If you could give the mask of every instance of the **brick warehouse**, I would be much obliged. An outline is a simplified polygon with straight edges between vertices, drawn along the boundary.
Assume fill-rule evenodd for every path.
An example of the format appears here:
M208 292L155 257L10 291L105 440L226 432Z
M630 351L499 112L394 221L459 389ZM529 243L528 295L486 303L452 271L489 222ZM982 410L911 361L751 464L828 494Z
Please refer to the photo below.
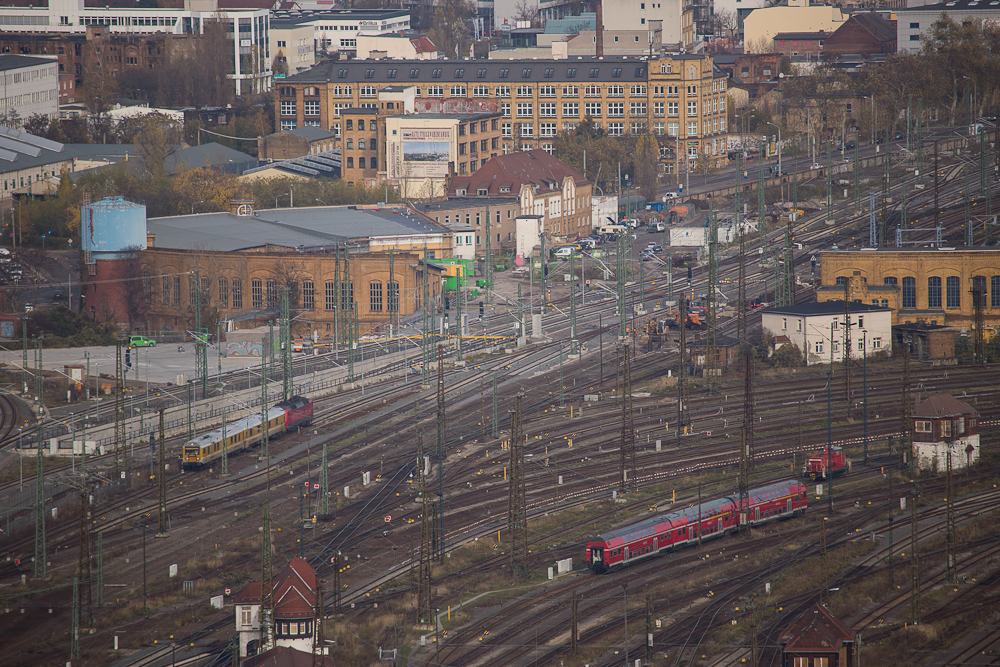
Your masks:
M254 212L249 204L237 202L233 213L215 213L144 220L146 244L104 249L109 251L93 257L85 276L86 309L91 315L137 326L144 321L149 329L183 331L192 329L198 288L196 272L200 272L203 321L232 320L239 328L276 318L281 290L288 287L296 332L327 335L346 326L345 314L356 310L362 334L412 314L422 307L424 255L429 259L451 256L452 232L420 215L400 208L321 207ZM429 263L429 293L433 300L440 292L442 270Z
M493 61L440 60L436 61L369 60L331 61L283 80L274 101L278 126L285 129L315 125L341 135L341 110L352 107L377 108L380 89L410 85L416 89L416 99L487 101L498 104L502 115L501 130L503 152L541 148L551 152L556 133L572 130L587 116L610 135L651 132L661 137L664 153L673 156L675 149L692 161L700 152L712 156L714 166L722 166L727 154L726 73L714 66L711 56L679 54L650 58L594 58ZM666 166L671 174L677 170L676 160L668 158Z
M924 322L930 324L968 329L973 326L974 315L972 291L974 279L979 281L985 291L984 324L987 329L1000 326L1000 248L977 248L865 249L858 251L830 251L820 253L822 280L816 296L819 301L843 300L846 282L851 292L851 299L867 304L885 305L893 309L893 324Z

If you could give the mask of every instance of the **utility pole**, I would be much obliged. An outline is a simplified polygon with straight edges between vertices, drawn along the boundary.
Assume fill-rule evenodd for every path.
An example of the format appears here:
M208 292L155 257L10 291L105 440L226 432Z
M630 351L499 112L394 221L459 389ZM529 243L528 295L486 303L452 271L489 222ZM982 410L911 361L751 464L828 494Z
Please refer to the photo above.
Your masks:
M972 279L972 287L971 292L973 299L974 320L973 329L974 350L975 362L984 366L986 362L985 349L985 314L986 280L984 276L974 276Z
M577 328L576 297L575 253L570 256L570 347L570 354L578 354L577 347L578 343Z
M619 337L624 339L627 335L626 299L627 265L627 251L626 234L619 233L617 237L616 250L616 269L617 287L616 291L619 322ZM626 233L630 236L630 232Z
M492 407L491 430L492 435L494 438L498 436L498 431L499 427L498 420L498 406L497 383L497 371L494 370L492 381Z
M87 617L92 619L92 567L90 547L90 536L89 531L90 521L89 494L87 488L83 486L80 493L81 501L81 514L79 560L77 575L82 581L85 586ZM81 611L84 604L81 598Z
M827 211L826 220L828 225L832 225L834 220L832 209L832 140L827 142L828 150L828 162L826 172L826 182L827 190L826 205Z
M320 518L324 520L328 519L330 515L330 498L327 451L327 444L324 440L322 451L320 479Z
M431 354L430 347L431 325L431 303L429 287L429 265L427 259L427 249L425 244L423 253L422 282L422 323L423 327L421 343L422 355L422 367L421 371L422 379L421 385L430 388L430 372Z
M948 445L946 455L947 477L947 496L946 501L947 505L946 530L946 563L947 579L949 583L957 583L956 542L956 536L953 475L952 445Z
M852 327L851 312L851 305L850 280L844 285L844 301L845 315L843 340L844 350L842 355L844 370L844 382L846 417L849 418L851 414L852 398L852 365L851 361L852 355L852 340L851 331Z
M124 381L122 351L123 340L120 336L116 341L116 372L115 395L115 450L113 470L114 483L120 483L120 474L123 467L127 468L127 465L123 466L124 449L126 440L125 431L124 398Z
M677 447L681 447L681 437L686 428L687 423L689 419L686 407L687 397L686 393L687 359L686 329L688 298L686 295L682 295L678 302L679 351L679 360L677 386Z
M203 328L202 309L202 286L200 276L200 271L195 271L195 297L194 330L196 361L196 372L197 384L201 386L202 398L206 398L208 394L207 389L208 378L207 363L207 329Z
M901 453L905 458L908 466L913 459L911 433L911 420L910 371L910 340L907 336L903 341L903 371L901 423Z
M833 461L832 456L832 415L831 400L832 372L827 370L827 437L826 456L827 460L825 474L827 480L828 498L828 511L832 516L833 510L833 474L832 465Z
M96 584L97 594L97 607L104 607L104 594L103 590L104 586L103 567L103 531L97 533L97 580Z
M651 596L647 593L645 597L646 635L646 643L645 660L647 664L652 662L653 646L653 634L652 601Z
M423 432L421 427L417 434L417 444L418 492L420 496L422 506L421 519L421 532L418 567L418 602L417 615L421 623L426 623L432 618L431 609L431 567L433 541L432 537L434 529L432 517L432 507L427 487L425 458L423 451Z
M765 176L764 159L758 159L758 212L759 234L759 262L763 265L766 255L765 255L767 239L766 220L765 181Z
M579 599L575 590L572 594L571 603L571 645L570 647L571 655L576 655L579 647L578 605Z
M493 290L493 261L491 243L491 216L488 204L486 209L485 244L485 273L486 303L491 306L495 305ZM544 255L543 257L543 271L544 269Z
M225 403L223 403L222 414L223 425L222 432L222 441L221 476L226 477L229 475L228 464L228 445L227 422L227 413Z
M706 356L705 371L708 376L709 393L716 393L716 380L718 359L716 305L716 285L718 281L718 264L716 251L718 236L717 215L713 208L710 214L709 241L708 282L707 287L706 322L708 334L706 342Z
M165 434L164 407L159 407L159 439L160 445L158 449L159 468L157 477L159 494L158 499L158 530L155 537L167 537L168 533L166 505L165 456L166 443Z
M47 566L45 512L44 500L45 496L45 488L42 440L40 435L37 442L36 481L35 515L36 520L35 531L35 553L34 578L47 578Z
M747 303L746 280L746 258L745 254L746 246L746 235L741 220L740 213L737 209L736 219L736 230L739 235L739 254L738 273L737 338L740 340L746 340L747 328ZM737 194L737 202L739 197Z
M523 578L528 577L528 535L526 497L524 470L524 434L522 428L522 414L521 410L522 396L519 392L515 400L515 410L510 412L511 426L509 488L508 532L510 537L510 566L512 579L516 579L519 575Z
M439 492L439 531L438 552L435 558L442 563L444 559L444 541L445 537L444 522L444 484L445 462L445 402L443 356L443 346L438 344L437 351L437 448Z
M920 576L918 548L919 548L917 517L918 489L914 486L911 501L911 614L912 624L919 625L921 619L919 594L920 596Z
M753 352L751 348L747 348L744 355L745 376L743 422L741 426L739 487L739 530L746 538L750 535L749 510L749 471L751 466L753 430Z
M263 504L263 523L261 565L261 601L260 624L260 652L270 649L273 642L272 624L273 606L273 574L271 538L271 526L269 508L269 501L265 500Z
M622 418L620 442L620 468L619 491L625 493L634 481L636 474L634 432L634 427L632 413L632 400L630 362L629 356L630 352L628 343L622 343L619 347L622 358L622 393L621 398Z
M280 337L283 385L282 400L286 401L290 399L293 393L293 383L294 379L292 361L291 328L289 294L289 288L285 287L281 290L279 320L279 333Z
M269 460L270 456L269 449L269 429L267 428L268 416L268 392L267 387L268 383L267 356L266 351L262 356L262 371L261 390L262 394L261 411L261 457ZM268 341L269 346L273 349L274 342L273 333L273 319L269 323L270 329Z
M71 620L71 637L70 660L75 660L80 658L80 647L79 642L80 620L79 577L73 577L73 590Z

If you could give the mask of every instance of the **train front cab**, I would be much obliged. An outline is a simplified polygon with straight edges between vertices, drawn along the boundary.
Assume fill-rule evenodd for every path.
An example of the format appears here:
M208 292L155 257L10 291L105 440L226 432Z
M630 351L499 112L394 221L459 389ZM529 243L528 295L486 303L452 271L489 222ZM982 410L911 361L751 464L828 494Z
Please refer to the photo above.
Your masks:
M185 444L183 448L183 455L182 466L184 470L197 470L203 467L203 463L202 448L195 444Z
M609 569L606 564L604 556L604 547L591 542L588 546L588 564L595 574L601 574L607 572Z

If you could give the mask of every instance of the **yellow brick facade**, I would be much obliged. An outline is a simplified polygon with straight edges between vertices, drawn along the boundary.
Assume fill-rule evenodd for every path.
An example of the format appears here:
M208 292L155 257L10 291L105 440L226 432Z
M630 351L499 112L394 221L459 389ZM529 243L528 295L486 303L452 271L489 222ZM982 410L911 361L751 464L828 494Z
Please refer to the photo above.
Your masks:
M985 290L984 309L984 323L987 328L1000 326L1000 248L975 248L971 249L945 249L854 251L836 251L820 253L823 280L817 291L817 301L839 300L844 298L844 282L848 283L850 298L869 304L876 301L893 309L893 324L923 322L971 330L974 321L973 280L978 279Z
M350 107L377 108L379 90L391 86L416 86L418 113L424 100L465 104L492 103L502 112L501 129L503 152L540 148L551 151L556 134L572 130L588 116L610 136L651 132L659 136L669 155L678 145L684 155L706 152L718 167L726 158L726 74L715 68L710 55L679 54L652 58L504 61L345 61L323 65L283 81L274 99L278 129L292 129L306 125L320 126L340 135L344 128L341 111ZM670 171L676 170L676 160L670 160Z

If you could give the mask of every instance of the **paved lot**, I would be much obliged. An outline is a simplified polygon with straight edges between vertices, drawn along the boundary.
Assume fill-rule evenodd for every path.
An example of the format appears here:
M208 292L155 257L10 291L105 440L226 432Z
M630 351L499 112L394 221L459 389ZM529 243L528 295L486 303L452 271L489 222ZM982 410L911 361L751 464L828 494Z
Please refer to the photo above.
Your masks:
M154 383L177 383L177 376L184 373L193 378L195 371L195 344L185 343L181 352L177 344L163 344L148 348L132 349L132 368L128 373L128 379ZM115 375L115 347L82 347L76 348L44 349L43 354L43 366L45 370L64 372L64 366L77 364L86 366L89 357L91 377L95 377L99 374ZM260 358L233 357L221 359L223 372L260 367ZM20 369L22 358L21 351L10 351L0 348L0 360L7 368ZM210 376L217 375L219 367L219 356L217 347L208 347L208 371ZM28 350L28 366L34 367L34 350Z

